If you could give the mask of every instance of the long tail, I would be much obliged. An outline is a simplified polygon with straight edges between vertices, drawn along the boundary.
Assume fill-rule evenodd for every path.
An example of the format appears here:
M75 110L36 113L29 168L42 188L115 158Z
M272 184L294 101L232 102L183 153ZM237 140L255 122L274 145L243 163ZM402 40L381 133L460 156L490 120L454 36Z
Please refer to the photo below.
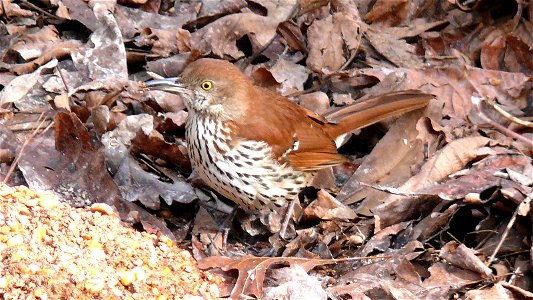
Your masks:
M394 92L367 99L345 107L323 114L330 123L325 126L325 130L332 139L334 139L348 132L368 126L393 116L397 116L427 106L430 100L436 97L430 94L426 94L416 90L405 90L407 91Z

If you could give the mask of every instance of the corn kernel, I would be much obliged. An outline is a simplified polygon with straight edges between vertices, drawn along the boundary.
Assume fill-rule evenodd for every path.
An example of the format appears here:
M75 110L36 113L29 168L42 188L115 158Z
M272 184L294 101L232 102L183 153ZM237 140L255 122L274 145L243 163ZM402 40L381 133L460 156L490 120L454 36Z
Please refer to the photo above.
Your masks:
M0 229L0 233L5 234L9 233L11 230L11 228L9 226L5 225L3 226L1 226Z
M37 198L32 198L27 200L26 200L24 204L29 207L32 207L37 205L39 201L39 199Z
M174 242L168 237L164 235L161 235L159 238L159 240L165 244L170 247L174 245Z
M17 261L25 258L28 257L28 252L20 250L20 251L15 251L11 257L13 260Z
M46 228L42 227L38 227L34 229L33 234L33 238L36 240L42 241L44 237L46 234Z
M51 193L44 193L40 195L39 200L39 205L44 208L48 209L56 207L60 204L60 202L57 196Z
M103 249L103 245L100 243L98 238L93 238L88 242L88 246L86 246L90 249Z
M91 280L84 283L84 286L87 291L92 294L97 294L101 292L104 288L105 286L104 282L103 282L99 280Z
M119 274L119 279L122 285L127 286L131 285L135 279L136 276L135 276L134 272L130 271L124 271Z
M165 266L162 271L162 275L165 276L171 273L171 269L167 266Z
M16 222L9 224L10 227L12 232L20 232L24 231L24 227L21 223L17 222Z
M107 204L103 203L93 203L90 208L94 212L99 212L104 215L117 216L118 216L114 208Z
M33 295L37 298L46 299L47 297L45 293L45 290L42 288L38 288L34 290Z

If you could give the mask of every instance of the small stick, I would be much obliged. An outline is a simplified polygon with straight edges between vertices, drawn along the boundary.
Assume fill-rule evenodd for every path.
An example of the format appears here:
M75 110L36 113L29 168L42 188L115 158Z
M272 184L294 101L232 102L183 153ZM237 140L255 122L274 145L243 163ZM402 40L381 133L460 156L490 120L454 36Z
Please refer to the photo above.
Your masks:
M7 184L8 181L15 169L15 168L19 161L22 154L26 147L39 131L40 127L43 125L46 120L43 118L44 114L44 111L39 117L37 121L41 121L38 126L33 132L30 136L30 137L25 140L17 156L10 167L3 181L3 184ZM46 127L44 131L48 130L53 124L53 122Z
M493 253L489 258L485 264L489 267L491 265L505 240L516 220L520 208L526 205L530 205L532 197L533 197L533 193L530 193L517 207L514 212L505 229L496 247L493 252Z
M533 122L526 121L516 117L504 110L499 105L495 103L494 99L489 98L485 101L493 108L504 117L511 121L512 122L528 127L533 128Z
M399 189L392 187L383 186L379 185L375 185L369 184L362 182L359 181L358 183L363 186L372 188L373 189L391 194L395 195L411 197L424 196L428 196L433 194L428 194L415 192L403 191Z
M533 141L505 127L489 118L482 110L481 103L482 98L478 96L472 96L471 98L471 102L472 102L477 111L479 116L488 124L492 126L503 133L514 138L524 142L532 148L533 148Z

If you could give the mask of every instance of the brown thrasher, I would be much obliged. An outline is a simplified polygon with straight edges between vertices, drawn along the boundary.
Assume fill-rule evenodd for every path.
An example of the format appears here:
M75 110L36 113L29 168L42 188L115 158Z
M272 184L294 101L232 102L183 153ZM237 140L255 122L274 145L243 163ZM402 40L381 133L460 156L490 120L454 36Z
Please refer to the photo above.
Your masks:
M412 90L387 94L356 103L321 116L299 106L287 98L267 89L255 86L237 67L227 61L203 58L189 64L179 77L153 80L146 83L147 88L182 94L189 113L186 125L186 137L190 158L197 172L209 187L246 209L254 211L281 206L295 199L317 170L343 163L343 158L337 151L336 139L349 132L375 123L387 118L424 107L435 96Z

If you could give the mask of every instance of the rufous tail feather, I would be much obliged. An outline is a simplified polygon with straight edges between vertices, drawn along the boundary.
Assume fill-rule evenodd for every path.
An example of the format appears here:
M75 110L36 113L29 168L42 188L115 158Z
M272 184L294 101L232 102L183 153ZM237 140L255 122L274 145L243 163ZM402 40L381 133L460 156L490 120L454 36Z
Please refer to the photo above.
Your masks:
M382 95L364 100L345 107L328 112L322 116L332 123L326 125L324 128L328 135L333 139L351 131L365 127L381 121L390 117L397 116L427 106L430 100L435 98L435 95L427 94L414 90L405 90L407 91L395 92Z

